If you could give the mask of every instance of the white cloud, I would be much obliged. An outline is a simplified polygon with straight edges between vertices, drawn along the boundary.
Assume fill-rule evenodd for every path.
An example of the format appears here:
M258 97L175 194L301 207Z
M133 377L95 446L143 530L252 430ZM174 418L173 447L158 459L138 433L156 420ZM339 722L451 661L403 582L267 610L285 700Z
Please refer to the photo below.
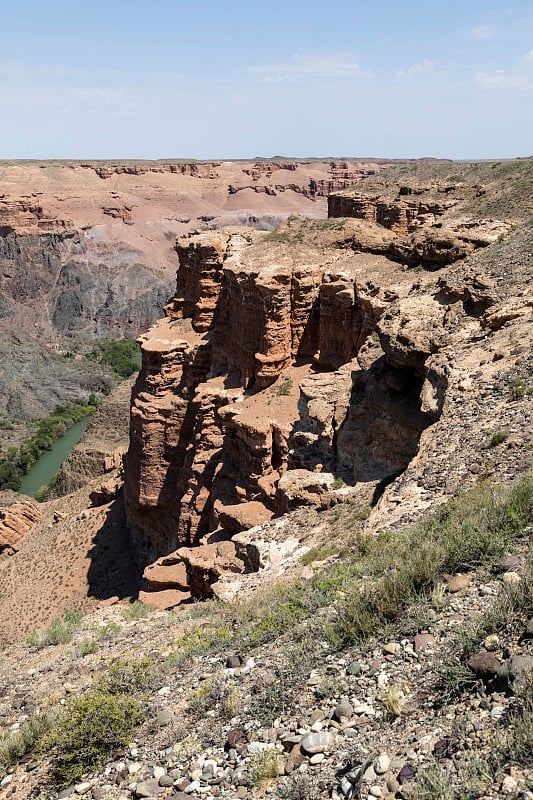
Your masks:
M471 38L477 41L481 41L489 39L495 37L495 31L487 25L480 25L472 30L470 33Z
M474 77L474 83L488 89L504 89L520 91L528 91L533 90L533 50L523 56L515 67L507 70L502 69L491 72L478 73Z
M442 77L446 75L446 71L442 69L438 69L430 59L424 58L422 62L413 64L407 68L397 70L396 77L401 80L422 78L435 76L436 77Z
M291 61L248 67L247 72L268 75L264 82L273 82L301 77L321 78L326 79L367 77L373 74L371 70L361 68L348 54L340 53L341 54L307 55L293 54Z

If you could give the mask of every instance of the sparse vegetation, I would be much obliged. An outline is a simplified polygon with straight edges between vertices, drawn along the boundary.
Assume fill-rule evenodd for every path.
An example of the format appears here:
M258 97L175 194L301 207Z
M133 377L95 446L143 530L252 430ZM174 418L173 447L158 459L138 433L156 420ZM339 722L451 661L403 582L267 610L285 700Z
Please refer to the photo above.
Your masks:
M144 715L140 704L135 698L98 689L91 689L73 698L67 703L61 716L44 738L42 746L43 751L51 753L53 762L53 772L55 780L60 786L65 786L81 778L84 774L97 768L105 757L109 756L117 749L126 744L137 726L142 722Z
M98 642L95 640L90 638L86 638L81 641L78 646L81 655L84 656L97 652L99 648Z
M69 611L62 617L57 617L53 619L48 627L41 631L32 631L27 638L28 644L40 649L47 646L70 642L83 617L82 612Z
M277 778L283 772L283 761L282 754L278 751L274 749L266 749L261 752L254 754L250 760L249 771L252 785L257 786L269 779Z
M41 738L45 735L52 725L55 716L50 712L35 715L22 724L18 730L8 731L0 736L0 776L4 776L9 768L14 765L24 756L36 748Z
M129 695L147 692L155 687L159 674L159 670L151 657L147 656L142 658L118 658L110 664L105 674L98 683L99 690L114 695Z
M339 551L339 546L334 544L325 544L324 546L312 548L303 555L301 560L303 564L308 565L312 564L313 562L322 561L338 553Z
M293 381L291 378L287 378L280 383L277 388L277 396L286 396L290 395L291 390L293 386Z
M151 614L155 610L153 606L146 604L139 600L135 600L133 603L123 608L122 613L123 616L126 621L131 622L145 618Z
M363 640L382 631L390 624L404 618L412 605L430 595L443 572L454 572L492 564L503 555L515 535L525 527L531 517L533 502L533 476L529 475L508 490L483 484L473 491L461 494L436 512L406 536L394 537L384 544L380 553L366 569L376 574L383 570L383 576L367 583L357 594L338 606L338 618L330 633L337 644Z
M494 448L506 441L509 435L508 431L504 430L501 430L492 435L487 446L489 449Z

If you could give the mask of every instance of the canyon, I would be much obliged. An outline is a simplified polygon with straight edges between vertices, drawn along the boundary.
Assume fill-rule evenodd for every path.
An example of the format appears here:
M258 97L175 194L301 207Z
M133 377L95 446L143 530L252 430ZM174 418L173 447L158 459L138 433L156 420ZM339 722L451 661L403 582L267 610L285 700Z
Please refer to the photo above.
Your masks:
M530 758L533 658L531 529L532 463L533 160L494 162L350 163L367 172L349 176L340 167L307 177L296 192L298 165L247 164L112 164L60 166L106 187L120 181L213 181L225 174L224 198L305 202L304 211L286 207L277 226L266 209L260 223L223 210L216 219L199 205L197 218L149 245L164 254L168 296L137 317L142 369L105 396L60 472L54 496L41 504L10 491L0 495L0 797L135 800L145 797L309 798L428 797L530 798L533 775ZM51 285L41 309L30 280L32 257L41 269L62 269L36 238L34 254L18 274L29 314L6 301L13 318L39 321L41 351L27 349L26 369L56 382L63 374L53 349L106 332L98 292L79 295L92 308L73 336L52 328L60 290ZM125 701L136 717L124 735L92 761L76 746L81 725L90 724L91 744L98 740L92 714L113 710L101 729L113 730ZM138 224L132 202L95 211L118 237ZM130 296L115 308L117 327L135 316ZM59 774L61 746L76 769L66 777ZM80 247L84 236L60 233L61 247ZM67 743L51 738L63 724Z
M0 378L0 414L9 419L27 421L51 412L57 403L109 389L110 378L79 360L95 338L114 339L135 338L159 318L173 291L175 270L173 245L176 235L198 228L216 228L226 224L239 224L270 231L291 212L323 217L329 190L342 188L382 168L386 162L356 160L283 160L271 161L231 162L0 162L0 350L5 367ZM6 449L14 438L4 436Z
M129 426L131 380L108 396L59 474L55 499L38 506L44 514L15 545L18 552L0 562L0 573L18 576L1 583L0 630L8 640L72 604L85 609L128 591L161 608L214 595L228 600L283 574L299 574L302 549L320 545L325 532L319 522L295 528L292 515L343 504L357 508L369 533L385 528L401 529L463 487L493 474L509 478L527 469L530 462L531 345L531 161L480 163L427 162L390 165L358 178L354 186L323 197L322 218L292 214L272 232L232 225L181 233L167 255L178 275L165 315L141 336L142 368L133 388ZM109 548L121 556L109 575L104 567ZM113 181L117 170L108 166L97 181ZM34 597L20 617L21 591ZM501 434L502 446L488 445ZM43 569L35 576L35 557ZM273 167L262 164L260 176Z

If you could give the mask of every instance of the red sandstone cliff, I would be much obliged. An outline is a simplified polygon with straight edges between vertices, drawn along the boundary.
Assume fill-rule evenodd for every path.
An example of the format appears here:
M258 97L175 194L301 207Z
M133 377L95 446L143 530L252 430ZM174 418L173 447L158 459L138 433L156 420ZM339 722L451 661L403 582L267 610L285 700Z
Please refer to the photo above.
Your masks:
M523 264L514 271L513 240L502 253L513 267L500 267L502 255L490 256L521 217L494 218L486 213L493 201L471 183L449 193L449 179L425 187L390 187L382 194L354 192L329 198L331 217L323 221L292 220L270 235L233 228L194 234L178 239L177 291L164 319L142 338L143 367L133 393L125 492L127 515L143 561L163 557L145 575L150 587L170 592L167 566L181 574L174 589L203 595L220 590L220 574L256 570L262 559L255 537L276 536L276 525L267 520L304 504L327 504L348 498L376 506L375 521L384 513L399 521L423 506L433 491L459 485L468 465L458 446L451 455L445 446L451 419L468 429L468 406L461 401L471 385L465 378L465 364L486 364L474 347L477 339L527 317L532 301L516 294L516 282L523 280ZM433 458L457 461L445 481L420 456L421 449ZM410 264L440 273L435 281L407 268ZM216 542L228 545L215 557ZM211 555L218 567L206 571ZM336 211L353 216L339 219Z

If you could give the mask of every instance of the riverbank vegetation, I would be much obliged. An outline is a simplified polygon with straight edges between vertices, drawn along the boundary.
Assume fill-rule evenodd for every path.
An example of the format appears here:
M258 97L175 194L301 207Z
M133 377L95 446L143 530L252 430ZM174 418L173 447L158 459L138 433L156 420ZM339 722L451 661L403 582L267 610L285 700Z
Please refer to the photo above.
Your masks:
M0 460L0 490L10 489L15 491L19 490L24 476L46 450L50 450L56 440L62 437L70 427L95 411L98 401L94 395L90 395L87 401L80 400L74 403L64 403L57 406L55 412L44 418L35 421L35 431L32 436L23 441L19 448L11 447Z

